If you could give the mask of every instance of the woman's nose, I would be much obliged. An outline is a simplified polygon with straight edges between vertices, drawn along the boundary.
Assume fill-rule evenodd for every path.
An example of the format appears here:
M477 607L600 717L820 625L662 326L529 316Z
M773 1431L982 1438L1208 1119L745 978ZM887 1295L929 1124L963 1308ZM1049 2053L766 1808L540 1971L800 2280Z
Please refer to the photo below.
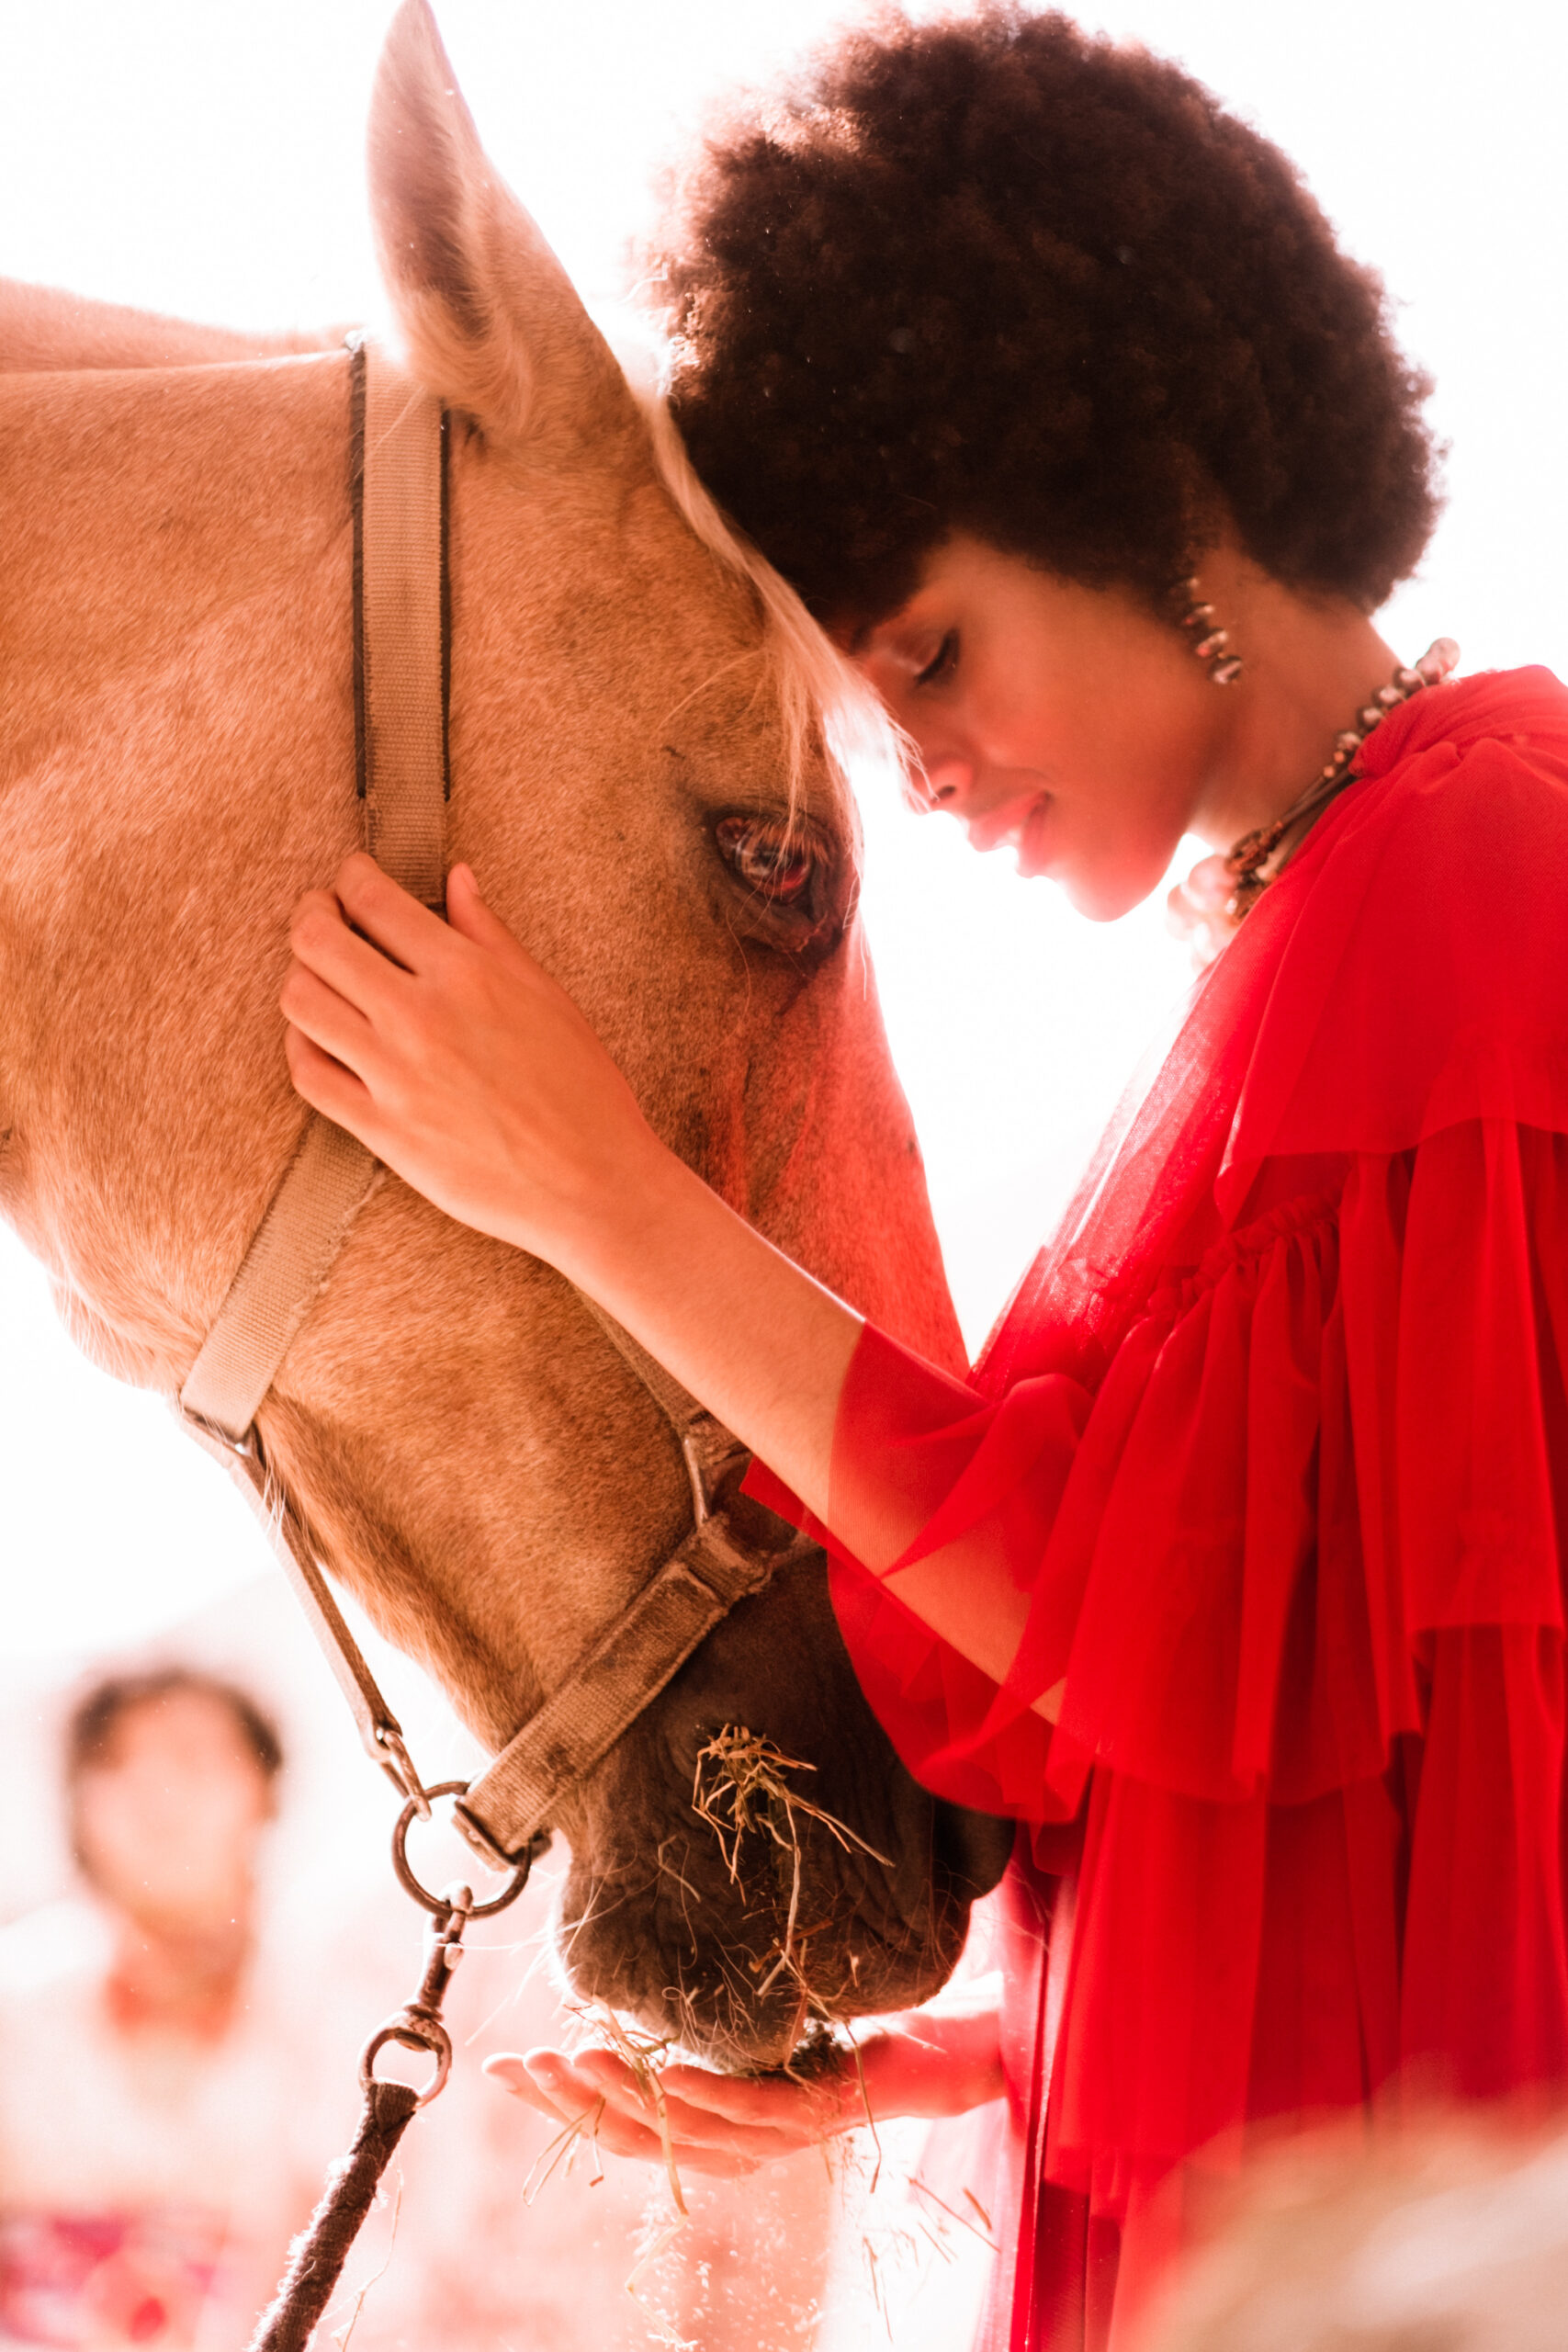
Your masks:
M920 804L928 810L958 813L972 789L974 778L972 763L959 755L949 753L925 759L916 779L917 792Z

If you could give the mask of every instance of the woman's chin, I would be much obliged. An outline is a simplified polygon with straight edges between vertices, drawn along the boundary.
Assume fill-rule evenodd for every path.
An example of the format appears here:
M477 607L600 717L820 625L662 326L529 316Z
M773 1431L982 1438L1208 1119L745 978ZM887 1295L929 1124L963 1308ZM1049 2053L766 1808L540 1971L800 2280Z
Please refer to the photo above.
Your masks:
M1143 901L1155 885L1099 872L1082 873L1064 865L1052 869L1048 877L1057 883L1077 912L1092 922L1102 923L1115 922Z
M1061 888L1075 910L1089 921L1104 923L1118 920L1148 899L1162 884L1169 860L1162 853L1149 858L1112 861L1100 857L1077 861L1068 854L1056 855L1049 864L1028 867L1021 858L1021 872L1033 871L1045 875Z

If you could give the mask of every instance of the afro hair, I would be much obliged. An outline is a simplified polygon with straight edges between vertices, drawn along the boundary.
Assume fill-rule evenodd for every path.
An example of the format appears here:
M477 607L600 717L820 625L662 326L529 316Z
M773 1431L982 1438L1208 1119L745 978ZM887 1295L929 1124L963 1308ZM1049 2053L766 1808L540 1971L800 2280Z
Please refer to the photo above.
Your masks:
M653 275L675 349L671 403L698 471L734 519L829 624L875 622L907 601L933 547L963 530L1077 582L1129 589L1159 612L1227 525L1254 560L1284 583L1373 610L1417 562L1435 519L1434 450L1420 412L1430 384L1399 352L1380 279L1341 252L1326 220L1288 159L1172 62L998 0L971 14L918 25L894 13L837 40L789 93L720 121L677 194Z

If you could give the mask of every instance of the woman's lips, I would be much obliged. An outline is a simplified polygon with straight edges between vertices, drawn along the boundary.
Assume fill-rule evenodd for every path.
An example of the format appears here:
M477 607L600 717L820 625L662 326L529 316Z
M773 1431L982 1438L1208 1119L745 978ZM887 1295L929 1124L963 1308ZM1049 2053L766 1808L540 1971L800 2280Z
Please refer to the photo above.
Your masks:
M1026 799L978 813L965 821L971 846L980 853L1010 847L1017 853L1021 873L1043 872L1042 859L1053 797L1049 793L1034 793Z
M1055 797L1048 794L1040 797L1032 803L1021 829L1018 839L1018 869L1021 875L1033 876L1047 875L1053 870L1054 858L1052 841Z

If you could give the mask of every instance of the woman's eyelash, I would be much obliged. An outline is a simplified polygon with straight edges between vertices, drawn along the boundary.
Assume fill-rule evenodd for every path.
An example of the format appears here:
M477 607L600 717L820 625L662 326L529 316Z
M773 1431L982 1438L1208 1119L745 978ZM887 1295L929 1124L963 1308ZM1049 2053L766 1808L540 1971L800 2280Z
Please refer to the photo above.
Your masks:
M958 632L954 629L945 634L932 661L916 675L915 684L919 686L925 686L938 682L950 672L956 658L958 644Z

